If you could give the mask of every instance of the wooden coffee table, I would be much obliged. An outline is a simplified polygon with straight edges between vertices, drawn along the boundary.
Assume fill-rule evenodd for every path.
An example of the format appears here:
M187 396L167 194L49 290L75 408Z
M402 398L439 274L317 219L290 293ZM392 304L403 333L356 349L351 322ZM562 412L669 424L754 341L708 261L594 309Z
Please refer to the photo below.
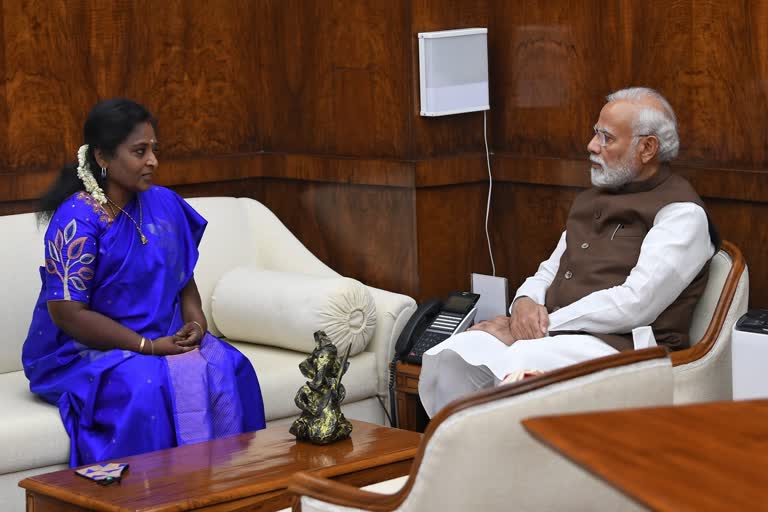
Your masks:
M350 439L325 446L319 446L297 441L288 431L288 424L246 434L119 459L111 462L128 462L130 466L120 483L103 486L76 474L70 469L32 477L21 481L19 485L27 490L27 510L31 512L96 510L103 511L150 511L154 512L200 510L221 512L247 510L276 510L290 505L291 497L285 491L290 476L297 471L305 471L358 486L367 485L407 474L421 439L421 434L352 420L354 428Z

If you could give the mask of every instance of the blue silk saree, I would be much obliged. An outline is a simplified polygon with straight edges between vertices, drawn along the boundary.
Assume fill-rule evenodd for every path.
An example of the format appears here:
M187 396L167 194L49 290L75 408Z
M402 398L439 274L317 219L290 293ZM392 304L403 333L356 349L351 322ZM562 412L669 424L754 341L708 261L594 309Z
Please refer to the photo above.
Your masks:
M45 236L45 266L40 268L42 287L23 349L22 359L32 392L58 407L71 441L71 467L265 428L264 410L258 380L250 362L237 350L206 332L199 349L184 354L165 357L139 354L133 351L91 349L60 330L51 320L46 301L69 300L85 303L92 310L109 317L150 340L176 333L182 326L180 293L193 274L198 257L198 247L207 222L173 191L156 186L130 200L124 210L140 224L149 242L144 246L134 223L123 213L111 221L102 207L83 191L64 201L52 217Z

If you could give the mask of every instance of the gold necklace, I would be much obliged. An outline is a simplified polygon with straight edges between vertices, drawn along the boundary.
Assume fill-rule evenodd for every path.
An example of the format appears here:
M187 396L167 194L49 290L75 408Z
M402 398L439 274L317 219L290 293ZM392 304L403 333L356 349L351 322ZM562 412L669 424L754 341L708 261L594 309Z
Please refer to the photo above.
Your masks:
M113 206L117 208L128 217L130 221L134 224L140 236L141 241L143 245L147 245L148 241L141 228L143 224L143 216L142 207L140 199L137 194L136 198L138 203L139 209L139 223L136 222L132 216L128 214L125 210L112 201L109 197L106 197L107 201ZM116 213L112 209L113 217L116 217Z

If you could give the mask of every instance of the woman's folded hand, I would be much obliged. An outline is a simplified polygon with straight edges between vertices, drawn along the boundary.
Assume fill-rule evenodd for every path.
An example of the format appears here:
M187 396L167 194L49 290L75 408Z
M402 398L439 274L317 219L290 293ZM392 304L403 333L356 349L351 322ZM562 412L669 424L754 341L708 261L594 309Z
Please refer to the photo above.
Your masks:
M188 347L195 348L200 345L203 337L202 327L195 322L187 322L173 337L176 344L182 347Z
M188 352L198 347L196 346L184 346L177 344L175 335L173 336L166 336L158 338L153 342L154 355L164 356L169 355L174 355Z

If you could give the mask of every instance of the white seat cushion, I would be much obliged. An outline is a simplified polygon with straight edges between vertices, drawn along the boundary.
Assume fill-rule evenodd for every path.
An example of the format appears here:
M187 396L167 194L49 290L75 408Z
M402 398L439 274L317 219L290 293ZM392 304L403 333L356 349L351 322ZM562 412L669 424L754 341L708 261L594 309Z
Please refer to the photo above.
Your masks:
M265 405L266 419L271 420L292 416L298 417L300 410L294 405L294 398L297 391L308 380L301 374L298 365L307 358L307 354L272 347L229 341L252 362L258 376ZM347 392L345 404L376 396L377 380L375 354L371 352L363 352L349 359L349 368L342 380Z
M28 380L22 371L0 374L0 391L2 398L2 411L3 419L0 424L0 474L47 466L55 464L67 463L69 459L69 438L65 430L57 407L43 401L30 392Z

